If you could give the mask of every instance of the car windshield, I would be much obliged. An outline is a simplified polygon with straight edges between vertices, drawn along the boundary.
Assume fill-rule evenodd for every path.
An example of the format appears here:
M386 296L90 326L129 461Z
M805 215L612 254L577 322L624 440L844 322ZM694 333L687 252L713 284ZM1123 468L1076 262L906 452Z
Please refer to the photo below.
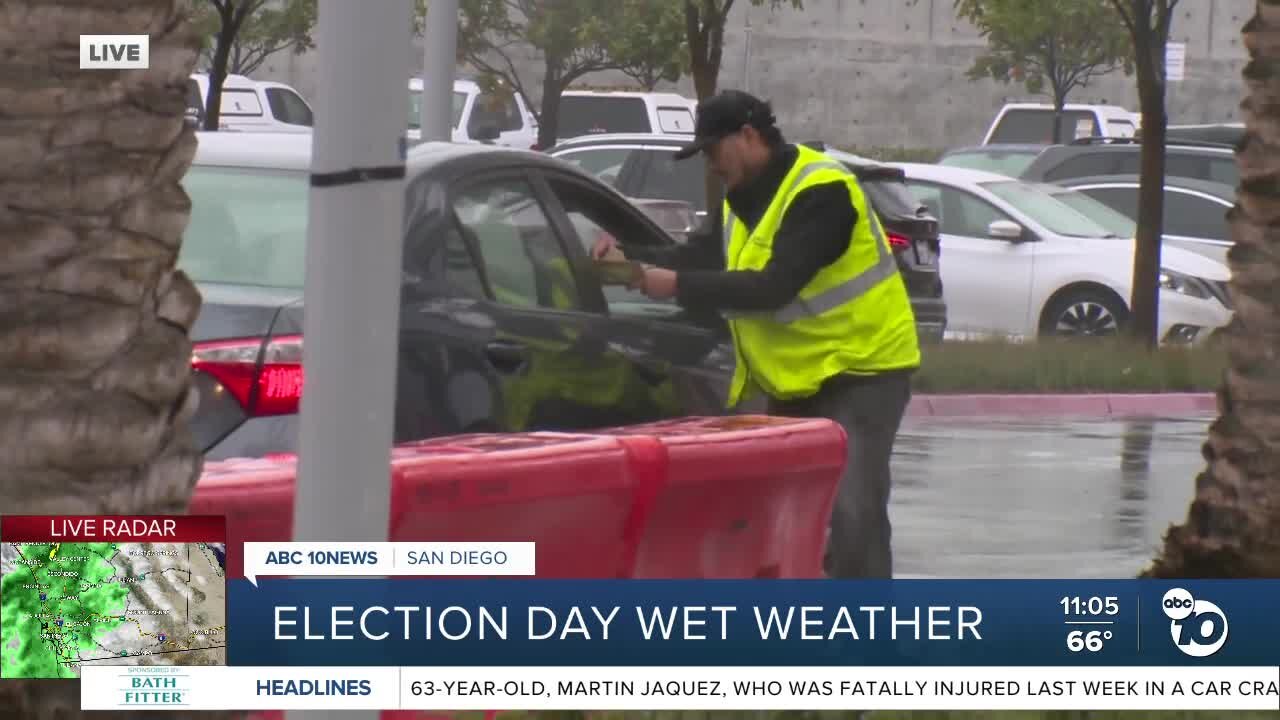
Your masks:
M1053 233L1073 237L1100 238L1117 236L1113 232L1048 192L1029 184L1016 181L982 182L983 187Z
M997 151L984 150L951 153L938 160L938 164L986 171L1012 177L1019 177L1037 157L1037 153L1033 151Z
M421 128L422 96L422 91L410 91L409 96L409 104L408 127L416 130ZM462 92L454 91L452 95L452 128L457 129L460 125L461 118L464 110L468 94Z
M1081 213L1119 238L1133 238L1136 233L1136 225L1130 218L1099 201L1080 191L1053 186L1045 186L1045 190L1064 203Z
M303 287L308 211L309 186L307 173L244 168L228 168L193 165L183 178L183 185L191 200L191 212L178 260L178 266L197 282L238 284L296 289Z

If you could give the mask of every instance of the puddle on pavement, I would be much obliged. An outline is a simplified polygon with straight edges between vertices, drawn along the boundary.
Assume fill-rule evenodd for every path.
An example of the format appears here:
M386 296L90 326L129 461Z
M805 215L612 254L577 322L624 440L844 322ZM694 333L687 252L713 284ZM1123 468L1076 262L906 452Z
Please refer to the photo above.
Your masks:
M1135 576L1153 557L1169 524L1184 520L1197 475L1204 467L1201 450L1211 417L1167 419L1069 420L908 419L904 422L895 451L892 508L895 576L957 578L1118 578Z

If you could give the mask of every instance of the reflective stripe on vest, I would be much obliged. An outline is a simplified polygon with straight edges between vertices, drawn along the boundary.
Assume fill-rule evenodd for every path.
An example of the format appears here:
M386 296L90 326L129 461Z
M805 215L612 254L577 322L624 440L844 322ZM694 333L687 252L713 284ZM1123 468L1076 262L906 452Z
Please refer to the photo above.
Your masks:
M877 262L854 277L807 300L798 297L786 306L773 313L758 313L726 312L722 313L726 318L759 317L770 317L779 323L788 323L806 317L812 317L836 308L861 296L886 279L893 276L898 270L896 262L885 241L880 224L869 198L865 198L865 205L870 215L868 219L877 250ZM834 169L849 172L842 164L823 162L806 166L785 190L788 196L808 175L819 170ZM723 232L724 251L727 260L736 217L728 209Z

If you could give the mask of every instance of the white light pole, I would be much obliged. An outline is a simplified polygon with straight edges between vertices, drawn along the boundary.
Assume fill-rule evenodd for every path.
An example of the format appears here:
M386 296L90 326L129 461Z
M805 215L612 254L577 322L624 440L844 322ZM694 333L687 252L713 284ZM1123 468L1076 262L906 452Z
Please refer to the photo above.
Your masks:
M421 112L420 122L422 142L452 140L452 108L453 84L456 72L457 28L459 9L459 0L431 0L425 20Z
M317 37L319 90L316 99L305 286L304 346L305 388L301 408L299 447L300 453L293 536L296 541L384 541L388 538L390 447L393 435L404 192L404 159L408 104L403 80L411 66L412 0L319 0ZM377 712L289 712L289 719L331 717L376 720Z

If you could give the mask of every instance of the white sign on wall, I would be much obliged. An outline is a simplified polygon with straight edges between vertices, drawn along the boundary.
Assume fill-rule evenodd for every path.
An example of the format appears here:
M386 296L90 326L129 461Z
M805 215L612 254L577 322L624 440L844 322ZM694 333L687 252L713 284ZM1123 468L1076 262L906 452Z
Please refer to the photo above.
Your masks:
M1166 44L1166 56L1165 65L1167 82L1181 82L1185 78L1186 44L1170 42Z

